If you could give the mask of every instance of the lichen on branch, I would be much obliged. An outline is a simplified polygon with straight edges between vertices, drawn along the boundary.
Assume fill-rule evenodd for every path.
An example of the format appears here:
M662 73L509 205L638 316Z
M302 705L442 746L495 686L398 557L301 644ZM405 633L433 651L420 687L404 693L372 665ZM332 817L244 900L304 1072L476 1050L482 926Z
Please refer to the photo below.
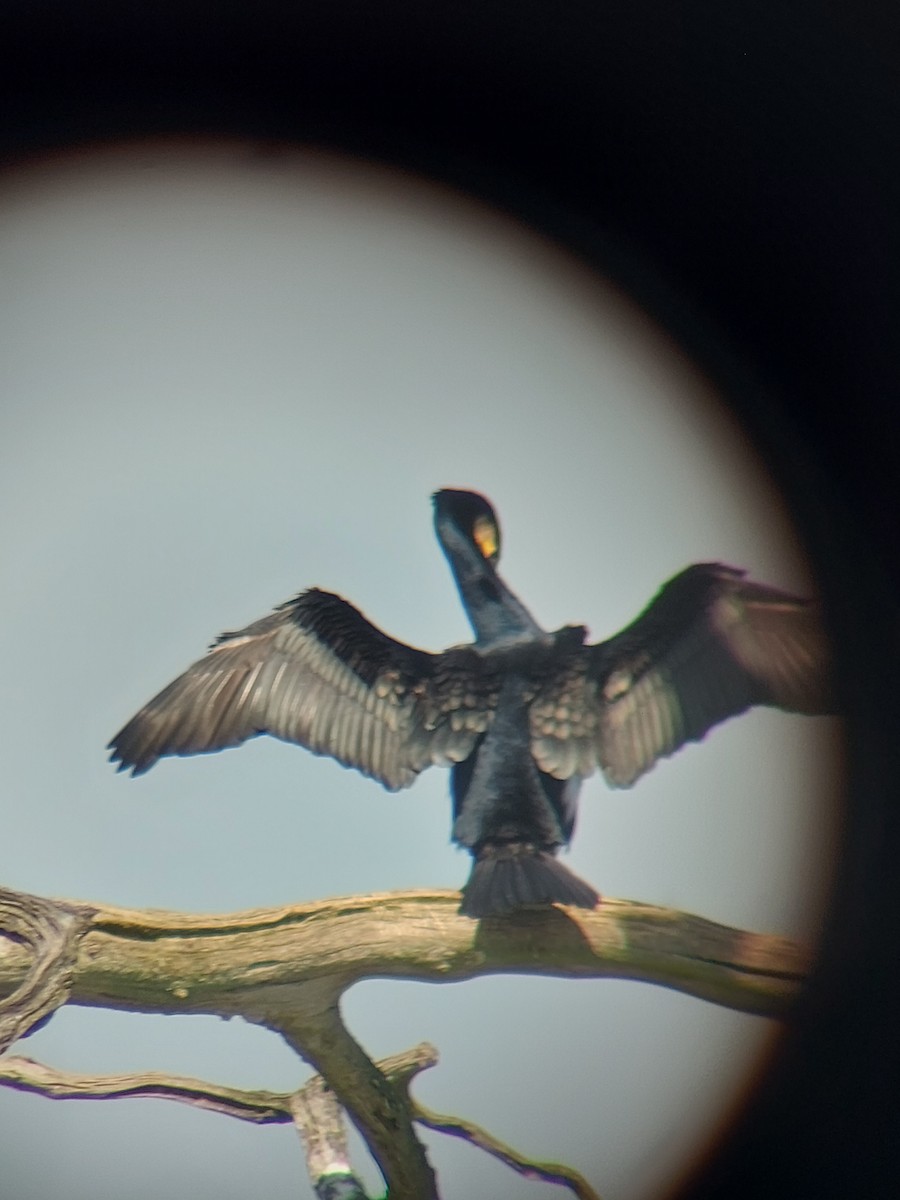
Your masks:
M556 1181L586 1200L596 1195L576 1171L521 1156L470 1122L427 1111L407 1094L410 1077L435 1059L421 1056L390 1067L372 1062L344 1026L339 1009L340 995L357 980L378 977L441 983L506 972L584 978L615 977L654 983L745 1012L776 1017L786 1013L802 987L807 966L805 952L784 938L732 929L683 912L606 897L596 909L538 908L477 922L458 914L459 893L427 891L370 895L228 914L196 915L49 900L0 890L0 1031L9 1046L64 1003L145 1012L239 1016L277 1032L317 1072L319 1081L289 1095L254 1093L158 1074L112 1078L69 1077L21 1058L0 1059L0 1084L65 1098L158 1095L258 1122L290 1120L302 1131L313 1175L330 1156L352 1186L357 1183L345 1160L339 1107L353 1119L382 1171L392 1200L437 1200L437 1182L413 1128L415 1122L469 1140L522 1173Z

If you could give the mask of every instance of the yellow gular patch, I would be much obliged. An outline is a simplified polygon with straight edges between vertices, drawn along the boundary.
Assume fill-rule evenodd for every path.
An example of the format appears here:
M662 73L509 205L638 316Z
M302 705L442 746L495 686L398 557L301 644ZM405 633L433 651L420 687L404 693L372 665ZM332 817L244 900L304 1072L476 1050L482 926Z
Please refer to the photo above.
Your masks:
M479 516L475 521L473 528L473 536L475 543L482 554L487 559L494 559L499 553L499 538L497 526L486 516Z

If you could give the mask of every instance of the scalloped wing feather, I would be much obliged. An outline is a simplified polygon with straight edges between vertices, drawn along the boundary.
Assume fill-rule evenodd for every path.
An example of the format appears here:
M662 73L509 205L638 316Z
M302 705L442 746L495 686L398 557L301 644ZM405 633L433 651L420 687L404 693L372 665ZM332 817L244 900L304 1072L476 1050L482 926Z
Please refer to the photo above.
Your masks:
M112 758L137 775L149 770L161 756L205 753L233 746L260 734L270 734L357 769L393 790L409 786L420 771L432 764L444 765L465 759L490 719L489 696L477 692L479 656L465 649L434 656L388 638L342 598L313 589L239 632L223 635L203 657L157 695L112 739Z

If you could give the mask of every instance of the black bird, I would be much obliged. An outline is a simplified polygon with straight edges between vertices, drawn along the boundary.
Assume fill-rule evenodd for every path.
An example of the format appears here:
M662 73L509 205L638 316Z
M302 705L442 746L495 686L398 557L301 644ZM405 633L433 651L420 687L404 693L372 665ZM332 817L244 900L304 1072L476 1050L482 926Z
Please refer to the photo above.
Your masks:
M111 760L138 776L166 755L186 755L228 748L264 732L330 756L396 790L410 785L430 765L452 766L453 839L475 858L459 911L471 917L496 916L525 905L559 903L594 908L599 894L556 860L573 835L579 784L599 766L611 786L628 787L659 759L751 705L764 704L816 715L831 711L827 647L816 604L744 579L744 572L719 564L694 564L669 581L633 623L605 642L587 646L583 625L545 632L497 574L501 536L492 506L476 492L443 489L433 496L435 527L475 633L475 642L432 654L391 639L340 596L310 589L242 630L221 634L208 653L149 702L110 742Z

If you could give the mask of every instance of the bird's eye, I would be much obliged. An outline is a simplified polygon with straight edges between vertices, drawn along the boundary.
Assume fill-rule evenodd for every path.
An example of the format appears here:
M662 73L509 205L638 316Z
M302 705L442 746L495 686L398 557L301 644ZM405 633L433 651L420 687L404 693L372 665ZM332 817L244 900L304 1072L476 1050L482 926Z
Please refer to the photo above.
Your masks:
M499 539L497 526L489 517L482 515L477 517L474 523L472 532L474 541L479 550L485 558L490 560L496 558L499 552Z

